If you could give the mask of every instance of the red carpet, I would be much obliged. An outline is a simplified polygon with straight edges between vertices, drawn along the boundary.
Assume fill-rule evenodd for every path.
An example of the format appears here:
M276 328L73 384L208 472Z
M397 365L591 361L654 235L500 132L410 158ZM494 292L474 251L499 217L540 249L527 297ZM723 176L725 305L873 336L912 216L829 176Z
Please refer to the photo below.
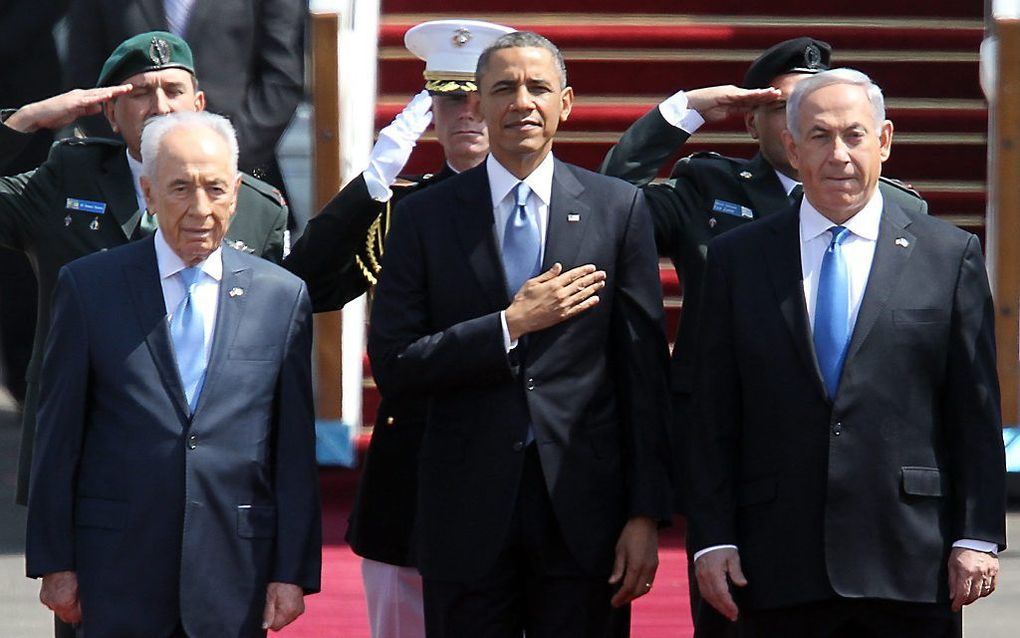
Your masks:
M324 509L324 539L322 592L306 599L306 613L277 635L293 638L369 638L367 615L361 584L360 561L342 539L356 484L356 470L323 469L321 474ZM681 531L673 527L664 534L660 554L660 568L652 592L635 603L632 622L632 635L636 638L688 638L694 633L689 614L686 562Z

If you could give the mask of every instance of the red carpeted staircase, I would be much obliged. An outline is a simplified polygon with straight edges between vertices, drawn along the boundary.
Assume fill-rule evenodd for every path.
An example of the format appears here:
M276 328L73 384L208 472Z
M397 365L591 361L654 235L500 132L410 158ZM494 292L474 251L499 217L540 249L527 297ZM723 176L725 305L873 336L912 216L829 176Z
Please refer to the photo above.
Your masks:
M833 65L855 67L869 74L885 91L889 116L896 128L892 155L883 172L913 185L928 199L932 213L984 236L987 111L978 82L978 48L982 35L982 3L953 0L856 0L747 2L739 0L631 0L625 2L550 0L525 11L520 1L504 0L383 0L376 128L382 128L422 86L422 64L402 47L405 30L423 20L460 16L484 19L545 34L565 52L570 81L577 95L575 110L557 138L555 152L559 158L596 170L607 150L633 121L677 89L740 82L747 65L762 50L780 40L809 34L833 44ZM368 637L358 564L341 539L355 484L352 471L324 470L327 547L323 594L309 599L309 611L285 636ZM673 530L665 536L658 584L651 595L634 607L633 635L640 638L678 638L691 635L681 531ZM749 157L756 151L738 118L704 127L677 156L708 149L728 155ZM407 173L438 171L443 153L430 133L417 147ZM661 271L671 336L682 306L680 283L667 263ZM364 424L372 424L379 398L366 364Z

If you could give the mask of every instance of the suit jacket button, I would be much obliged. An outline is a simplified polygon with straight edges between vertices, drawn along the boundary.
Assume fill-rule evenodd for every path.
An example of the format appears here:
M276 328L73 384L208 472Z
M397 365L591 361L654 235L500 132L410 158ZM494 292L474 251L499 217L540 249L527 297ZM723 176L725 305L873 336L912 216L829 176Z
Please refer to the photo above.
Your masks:
M193 450L197 448L197 435L190 435L187 442L188 448Z
M519 452L523 450L524 448L524 442L522 441L518 441L513 444L513 449L515 452Z
M394 425L396 419L392 416L388 416L385 421L386 425L390 426Z
M837 422L832 428L832 431L835 436L840 436L843 430L841 422Z
M710 228L714 228L717 224L717 219L713 217L708 220L708 224Z
M534 390L535 386L535 383L533 378L529 378L526 383L526 387L528 391Z

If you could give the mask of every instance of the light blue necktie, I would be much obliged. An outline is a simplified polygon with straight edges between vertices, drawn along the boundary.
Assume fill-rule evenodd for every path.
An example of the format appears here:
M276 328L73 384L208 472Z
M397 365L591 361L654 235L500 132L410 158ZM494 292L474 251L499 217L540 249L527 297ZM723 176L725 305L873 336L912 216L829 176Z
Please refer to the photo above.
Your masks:
M193 414L204 382L206 370L205 339L204 321L201 309L194 301L194 291L203 271L198 267L191 267L183 270L178 273L186 290L186 294L173 314L170 325L170 330L178 368L188 404Z
M538 274L541 267L540 257L541 253L541 237L536 215L529 213L526 206L531 190L524 182L519 182L514 189L515 207L507 221L503 238L502 256L510 294L512 298L525 282Z
M818 362L829 398L835 398L849 341L849 286L847 266L843 255L841 246L851 233L847 228L840 226L833 226L830 230L832 238L823 258L819 277L815 311L814 342Z

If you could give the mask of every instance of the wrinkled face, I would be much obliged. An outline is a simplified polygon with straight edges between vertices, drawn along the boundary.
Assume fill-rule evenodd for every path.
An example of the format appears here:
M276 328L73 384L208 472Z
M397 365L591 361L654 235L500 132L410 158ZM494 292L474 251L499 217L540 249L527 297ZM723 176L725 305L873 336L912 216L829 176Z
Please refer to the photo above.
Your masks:
M221 244L235 210L237 193L240 186L240 177L231 167L229 146L220 136L206 127L194 126L181 126L169 131L162 139L157 157L156 172L152 181L143 175L141 183L149 210L155 215L159 226L168 244L181 259L190 266L202 261Z
M517 47L497 50L492 53L483 76L478 78L480 111L487 126L493 155L503 163L502 157L524 157L537 154L542 158L548 152L560 122L566 121L572 107L573 91L568 87L561 87L557 65L551 52L539 47Z
M783 136L790 162L798 170L806 198L826 217L837 223L842 223L861 210L873 194L881 172L881 164L890 156L893 127L889 120L876 124L873 110L864 88L847 84L836 84L821 88L806 96L801 105L798 123L802 139L796 140L788 131Z
M190 73L182 69L165 69L133 75L122 83L134 86L131 92L112 100L104 105L104 112L113 130L122 136L131 153L136 159L140 159L140 150L141 131L146 121L151 117L182 111L202 111L205 106L205 95L200 91L196 91L194 81Z
M485 123L481 118L476 105L477 95L473 93L444 96L433 96L433 122L438 140L443 148L447 160L452 167L459 171L463 171L478 165L489 151L489 141Z
M792 73L778 76L769 83L782 92L782 100L759 106L745 116L745 124L750 135L758 142L760 151L771 166L791 177L796 177L796 172L790 164L783 143L782 133L786 130L786 100L798 82L810 75L802 73Z

